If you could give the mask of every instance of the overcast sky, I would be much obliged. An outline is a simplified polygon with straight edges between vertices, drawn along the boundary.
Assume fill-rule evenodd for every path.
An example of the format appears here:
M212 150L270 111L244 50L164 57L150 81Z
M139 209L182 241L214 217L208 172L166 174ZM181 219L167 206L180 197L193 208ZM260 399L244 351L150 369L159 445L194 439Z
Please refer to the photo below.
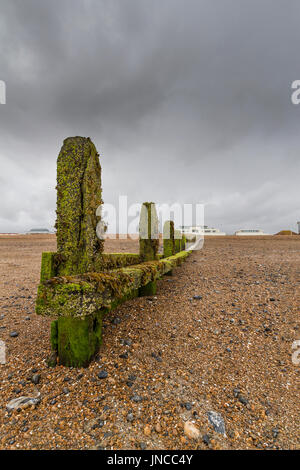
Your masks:
M51 228L55 220L56 191L56 160L64 138L75 135L90 136L101 155L104 202L115 203L119 195L128 195L129 203L151 200L160 203L205 203L205 223L222 229L230 233L241 228L259 228L271 233L283 229L296 229L296 223L300 218L299 192L300 148L300 106L291 104L291 83L300 78L299 46L300 42L300 0L0 0L0 79L7 83L7 104L0 104L0 232L21 231L40 226Z

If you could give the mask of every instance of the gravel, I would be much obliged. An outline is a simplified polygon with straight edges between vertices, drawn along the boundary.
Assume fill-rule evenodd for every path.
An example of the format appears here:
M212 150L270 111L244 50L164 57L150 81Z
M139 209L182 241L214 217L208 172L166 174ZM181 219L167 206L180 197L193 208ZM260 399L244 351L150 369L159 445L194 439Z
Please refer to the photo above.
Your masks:
M34 306L40 271L41 252L56 250L55 237L50 235L0 237L0 312L5 317L1 319L0 339L7 343L7 363L0 366L1 379L0 398L0 449L139 449L143 447L156 450L231 449L299 449L299 426L300 416L297 382L298 367L291 362L292 344L299 338L299 283L300 237L250 238L218 237L205 240L204 249L191 255L187 262L173 272L172 282L166 277L158 283L157 299L149 303L146 297L128 301L104 317L103 343L97 359L86 369L47 368L47 359L51 352L49 336L51 319L34 315ZM38 390L42 395L38 406L7 412L6 405L12 400L21 396L35 397ZM138 252L138 243L126 240L106 241L106 251ZM99 366L108 373L105 380L98 380ZM33 374L42 376L38 384L32 382ZM89 433L84 431L84 423L90 423ZM192 404L192 409L181 407L181 403ZM9 332L19 332L19 337L11 337ZM192 298L200 293L202 302ZM152 352L163 360L159 362L152 356ZM241 396L248 401L246 406L240 400ZM24 320L31 313L31 321ZM13 390L21 390L17 397ZM214 419L216 415L224 421Z

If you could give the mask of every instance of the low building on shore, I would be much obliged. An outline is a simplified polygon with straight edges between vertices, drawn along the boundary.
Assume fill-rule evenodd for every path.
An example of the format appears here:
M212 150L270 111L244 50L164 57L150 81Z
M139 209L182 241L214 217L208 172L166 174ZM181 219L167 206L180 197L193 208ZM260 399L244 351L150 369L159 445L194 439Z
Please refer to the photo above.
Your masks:
M37 234L50 234L51 232L46 228L34 228L25 233L28 235Z
M224 236L227 234L224 232L222 232L218 229L206 226L181 226L180 229L182 233L183 234L189 236Z
M235 232L236 237L237 236L266 236L270 234L268 234L263 232L262 230L258 229L242 229Z

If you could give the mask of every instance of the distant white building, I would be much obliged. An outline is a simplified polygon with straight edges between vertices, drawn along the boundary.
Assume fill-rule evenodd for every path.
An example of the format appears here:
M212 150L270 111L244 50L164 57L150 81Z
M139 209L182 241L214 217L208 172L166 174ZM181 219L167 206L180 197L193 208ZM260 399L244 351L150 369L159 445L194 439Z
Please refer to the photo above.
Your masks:
M265 235L269 235L258 229L242 229L235 232L236 237L237 236L254 236Z
M298 229L298 233L300 236L300 220L298 223L297 221Z
M219 229L213 228L206 226L181 226L180 229L183 234L188 235L192 235L197 236L195 235L206 236L212 235L215 236L225 236L226 234L225 232L221 232Z
M34 228L30 230L26 233L29 234L50 234L51 232L46 228Z

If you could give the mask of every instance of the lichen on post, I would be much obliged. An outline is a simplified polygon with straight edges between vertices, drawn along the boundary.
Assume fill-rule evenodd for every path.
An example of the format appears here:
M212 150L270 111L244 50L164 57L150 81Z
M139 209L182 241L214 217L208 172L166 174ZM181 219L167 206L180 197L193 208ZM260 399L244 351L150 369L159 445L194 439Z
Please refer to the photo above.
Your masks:
M96 210L102 202L101 175L101 168L97 151L90 138L80 137L70 137L65 139L57 161L57 219L56 223L57 233L57 249L62 261L58 274L68 275L82 273L93 270L98 256L103 250L103 242L97 238L96 229L99 219L96 215Z
M157 259L158 250L159 244L159 239L158 218L154 202L144 202L141 209L139 228L139 238L140 256L143 261L151 261Z
M155 295L157 291L157 281L153 281L139 288L139 297L150 296Z
M96 270L97 262L103 251L103 241L98 239L96 233L96 227L101 218L95 214L97 209L102 203L101 170L98 153L95 146L89 138L76 136L65 139L57 161L57 218L56 222L57 236L57 254L54 258L44 255L43 262L45 269L45 278L49 277L48 271L56 269L58 275L76 275ZM59 359L59 363L68 366L81 367L87 365L99 347L101 339L101 320L88 316L81 319L67 318L61 317L57 322L52 324L51 333L52 349L56 349Z
M186 246L187 240L185 235L182 235L181 251L186 250Z
M102 314L100 311L98 315L92 315L81 318L59 317L57 326L58 332L58 351L59 363L69 367L87 367L92 359L98 351L101 344L102 336Z
M174 230L174 222L172 221L166 221L163 228L163 255L165 258L171 256L175 255L175 251Z
M175 253L180 253L178 252L182 251L182 234L179 230L175 230L174 232L175 246Z

